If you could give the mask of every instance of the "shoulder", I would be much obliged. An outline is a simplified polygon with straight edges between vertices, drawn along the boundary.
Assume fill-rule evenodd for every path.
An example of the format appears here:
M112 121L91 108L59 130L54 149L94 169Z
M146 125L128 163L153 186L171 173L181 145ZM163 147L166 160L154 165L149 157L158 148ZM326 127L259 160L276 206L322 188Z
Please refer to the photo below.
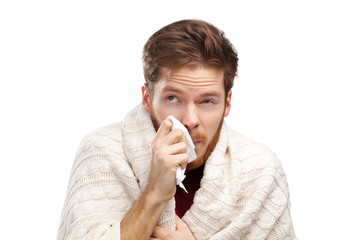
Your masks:
M122 126L120 122L101 127L91 132L84 137L79 146L74 161L72 173L74 179L78 179L84 177L93 175L97 173L107 174L120 176L121 175L126 175L129 171L129 167L123 145Z
M83 139L80 144L78 152L88 151L92 149L107 149L112 152L119 153L123 152L122 147L123 138L122 131L122 122L110 124L109 125L98 128L85 135Z
M243 189L245 195L251 195L258 191L264 192L267 194L276 190L279 194L283 196L284 202L288 197L288 186L285 173L281 163L274 152L264 144L235 132L229 128L229 134L230 132L229 140L230 152L232 156L233 166L236 166Z
M241 165L241 172L247 172L252 171L260 169L273 169L282 172L282 168L281 163L278 159L275 153L268 147L265 144L258 142L251 138L244 136L227 126L227 130L229 142L229 148L234 160L239 162Z

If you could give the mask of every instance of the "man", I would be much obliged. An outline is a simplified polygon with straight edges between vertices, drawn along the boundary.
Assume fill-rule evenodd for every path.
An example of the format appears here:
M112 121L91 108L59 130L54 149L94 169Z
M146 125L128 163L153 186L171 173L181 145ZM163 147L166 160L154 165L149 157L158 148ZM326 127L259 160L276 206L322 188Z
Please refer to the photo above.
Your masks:
M273 239L295 239L291 221L287 183L281 165L274 154L264 146L238 134L222 121L230 113L233 81L237 71L237 55L232 45L220 30L208 23L197 20L183 20L164 27L150 37L144 48L143 56L144 74L146 82L142 89L142 104L138 106L126 116L123 122L102 128L88 135L81 144L74 163L58 236L58 239ZM178 129L172 130L173 122L166 117L172 115L186 127L194 144L197 157L194 161L188 164L189 158L184 134ZM176 171L179 166L187 171L184 183L188 193L176 186Z

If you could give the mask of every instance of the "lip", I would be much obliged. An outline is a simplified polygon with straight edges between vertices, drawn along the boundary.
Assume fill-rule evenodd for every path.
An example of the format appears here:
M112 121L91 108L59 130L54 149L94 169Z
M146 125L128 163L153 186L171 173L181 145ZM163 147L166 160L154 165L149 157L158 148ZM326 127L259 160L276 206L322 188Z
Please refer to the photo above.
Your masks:
M199 145L202 141L200 140L194 140L193 143L195 147Z

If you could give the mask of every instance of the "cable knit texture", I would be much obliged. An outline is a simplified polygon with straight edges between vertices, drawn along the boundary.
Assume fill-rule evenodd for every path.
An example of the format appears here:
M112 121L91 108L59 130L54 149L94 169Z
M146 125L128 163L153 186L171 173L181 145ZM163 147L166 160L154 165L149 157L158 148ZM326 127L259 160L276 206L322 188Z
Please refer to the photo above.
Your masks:
M295 239L290 213L290 206L287 182L281 165L275 155L266 147L235 132L224 123L219 141L212 153L205 163L204 175L199 189L195 194L194 203L182 218L188 225L197 240L204 239L220 240L229 239ZM151 143L156 133L152 124L149 114L139 105L125 117L124 122L111 125L97 130L85 137L80 146L73 166L66 199L64 205L57 239L97 239L116 240L120 239L120 222L147 186L149 174L151 155ZM175 230L175 200L171 199L163 211L157 225Z

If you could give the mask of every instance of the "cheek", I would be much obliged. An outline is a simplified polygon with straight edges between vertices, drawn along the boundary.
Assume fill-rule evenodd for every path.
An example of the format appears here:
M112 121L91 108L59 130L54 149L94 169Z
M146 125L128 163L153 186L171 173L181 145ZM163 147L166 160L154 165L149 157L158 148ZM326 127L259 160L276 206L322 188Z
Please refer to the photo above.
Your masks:
M153 115L155 115L157 119L157 120L161 120L161 121L163 120L164 110L163 106L161 106L161 103L159 97L155 95L153 99L152 98L151 107Z
M161 123L164 120L170 115L174 115L174 112L164 106L160 104L155 103L153 106L152 111L153 109L153 115L155 115L157 120Z
M173 115L175 118L180 119L182 115L182 112L180 107L175 104L169 104L163 103L165 102L160 100L162 99L156 99L152 104L154 113L159 121L163 121L165 119L170 115Z

